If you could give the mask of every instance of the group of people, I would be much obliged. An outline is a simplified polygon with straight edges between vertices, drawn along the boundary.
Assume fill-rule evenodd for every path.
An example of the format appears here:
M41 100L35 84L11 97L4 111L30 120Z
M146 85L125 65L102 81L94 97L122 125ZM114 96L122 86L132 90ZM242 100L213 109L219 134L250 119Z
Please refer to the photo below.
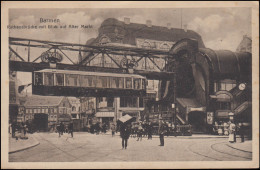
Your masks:
M137 141L141 140L139 141L141 141L143 136L148 136L148 140L150 139L151 141L152 137L153 129L151 122L147 123L143 122L139 122L136 124L132 124L131 129L131 134L130 136L134 138L137 137Z
M28 126L27 124L29 123L25 122L26 123L22 122L19 124L18 124L15 122L13 122L13 123L9 125L9 130L10 128L9 133L13 134L12 135L12 138L16 138L18 139L18 136L17 138L16 134L17 131L21 133L21 134L20 138L23 139L27 139L26 133L28 132Z
M68 132L66 133L71 134L72 139L73 137L73 122L71 121L68 125L68 126L66 129L65 126L62 121L61 123L60 121L60 123L61 124L57 125L57 129L59 134L59 137L61 137L61 135L64 135L62 134Z
M121 124L119 128L120 130L120 136L122 139L122 149L127 149L127 146L128 140L133 131L133 127L135 130L136 135L137 133L137 141L141 141L142 139L142 137L145 131L142 123L140 122L135 126L131 126L131 123ZM164 146L164 135L166 135L167 134L168 126L166 122L162 121L160 121L159 126L158 132L160 139L160 145L158 146ZM152 133L153 129L151 123L148 123L146 127L147 137L148 135L148 140L151 139L152 139ZM112 130L112 136L114 135Z
M89 125L91 124L88 124L88 129L87 131L93 134L96 133L98 135L100 133L106 133L108 129L108 125L106 123L102 123L98 122L94 124Z
M213 128L213 132L214 132L221 136L224 135L229 136L229 142L232 143L236 142L236 138L237 134L239 134L241 138L241 142L244 142L245 134L244 126L243 123L241 123L235 124L234 121L232 121L226 122L223 121L219 122L215 122L215 126Z

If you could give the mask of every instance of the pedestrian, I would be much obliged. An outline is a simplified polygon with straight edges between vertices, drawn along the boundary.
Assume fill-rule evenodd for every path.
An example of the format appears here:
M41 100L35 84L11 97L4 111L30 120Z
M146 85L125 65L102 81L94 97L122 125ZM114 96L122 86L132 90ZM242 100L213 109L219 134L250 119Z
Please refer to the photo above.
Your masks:
M115 125L113 124L111 125L112 137L114 137L116 129Z
M223 127L224 125L224 135L228 136L228 123L224 122Z
M140 138L140 142L142 140L143 130L143 128L141 123L140 121L138 128L137 137L138 137L137 141L139 141Z
M127 144L130 134L131 133L129 124L124 124L120 125L120 135L122 139L122 149L127 149Z
M61 137L62 134L63 136L64 126L64 125L61 121L58 129L59 133L59 137Z
M102 128L103 133L105 134L106 132L106 123L103 123Z
M152 140L152 125L150 121L149 124L147 126L148 140L150 140L148 139Z
M28 129L27 128L27 124L25 123L23 127L24 137L25 139L26 137L26 133Z
M16 127L16 123L14 121L12 124L12 138L15 138Z
M68 125L68 130L71 135L72 139L73 137L73 122L70 122L69 127Z
M158 146L164 146L164 134L166 133L166 129L164 124L166 124L161 120L160 120L159 125L159 127L158 131L160 139L160 145Z
M238 132L240 136L241 140L241 143L243 143L245 138L245 134L244 136L245 132L245 131L243 123L239 123L237 129L238 127Z
M232 122L230 122L229 129L229 142L232 143L236 142L236 135L235 137L236 129L236 125Z

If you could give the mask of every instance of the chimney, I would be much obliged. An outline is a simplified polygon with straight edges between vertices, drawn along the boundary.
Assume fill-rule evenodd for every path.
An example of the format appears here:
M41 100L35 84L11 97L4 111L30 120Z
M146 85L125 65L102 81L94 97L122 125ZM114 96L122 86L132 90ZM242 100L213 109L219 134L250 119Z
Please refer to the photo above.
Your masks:
M184 31L187 32L187 24L182 25L184 26Z
M130 24L130 18L125 17L124 20L125 25L126 24Z
M167 28L170 29L171 29L171 23L167 23Z
M152 27L152 21L151 20L147 20L146 23L146 24L148 27Z

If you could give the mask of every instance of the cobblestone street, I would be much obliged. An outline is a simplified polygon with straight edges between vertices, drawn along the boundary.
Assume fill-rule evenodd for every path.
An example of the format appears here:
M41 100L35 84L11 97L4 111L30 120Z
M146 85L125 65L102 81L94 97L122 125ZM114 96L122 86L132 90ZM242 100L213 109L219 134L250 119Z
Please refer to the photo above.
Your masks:
M65 134L59 138L57 133L34 133L32 136L41 143L34 147L18 152L9 154L9 161L12 162L101 162L136 161L250 161L252 158L252 150L251 141L245 141L244 143L240 143L240 138L236 144L229 144L227 138L209 137L197 137L194 135L191 137L177 136L179 137L165 137L165 146L163 147L159 146L159 137L154 135L152 140L147 140L147 138L143 138L142 141L137 141L136 138L130 138L128 147L126 150L122 150L121 145L121 139L118 134L113 138L110 133L97 135L81 132L74 133L74 138L71 138L69 134ZM240 145L242 149L239 149Z

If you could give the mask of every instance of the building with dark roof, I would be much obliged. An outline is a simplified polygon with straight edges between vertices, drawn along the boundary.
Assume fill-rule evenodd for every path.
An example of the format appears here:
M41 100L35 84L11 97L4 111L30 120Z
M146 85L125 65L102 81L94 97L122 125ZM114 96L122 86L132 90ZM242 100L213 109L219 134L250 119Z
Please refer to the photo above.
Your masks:
M198 41L199 47L205 47L201 37L199 34L191 30L182 29L178 28L165 27L152 25L149 21L145 24L131 23L129 19L125 18L125 21L120 21L114 18L109 18L104 20L99 29L99 34L96 40L92 39L88 41L89 44L102 43L109 43L107 42L115 43L126 44L134 46L141 46L144 44L139 44L137 40L146 40L152 44L150 48L154 48L158 49L163 48L163 44L174 43L182 39L187 38L194 39ZM161 43L156 43L157 40Z
M70 117L71 112L71 108L72 106L67 97L47 96L43 96L33 95L26 98L26 101L23 106L19 106L19 114L18 112L17 122L21 122L32 121L35 117L38 113L38 115L43 114L48 115L48 127L55 125L58 123L59 119L63 115L69 115Z

